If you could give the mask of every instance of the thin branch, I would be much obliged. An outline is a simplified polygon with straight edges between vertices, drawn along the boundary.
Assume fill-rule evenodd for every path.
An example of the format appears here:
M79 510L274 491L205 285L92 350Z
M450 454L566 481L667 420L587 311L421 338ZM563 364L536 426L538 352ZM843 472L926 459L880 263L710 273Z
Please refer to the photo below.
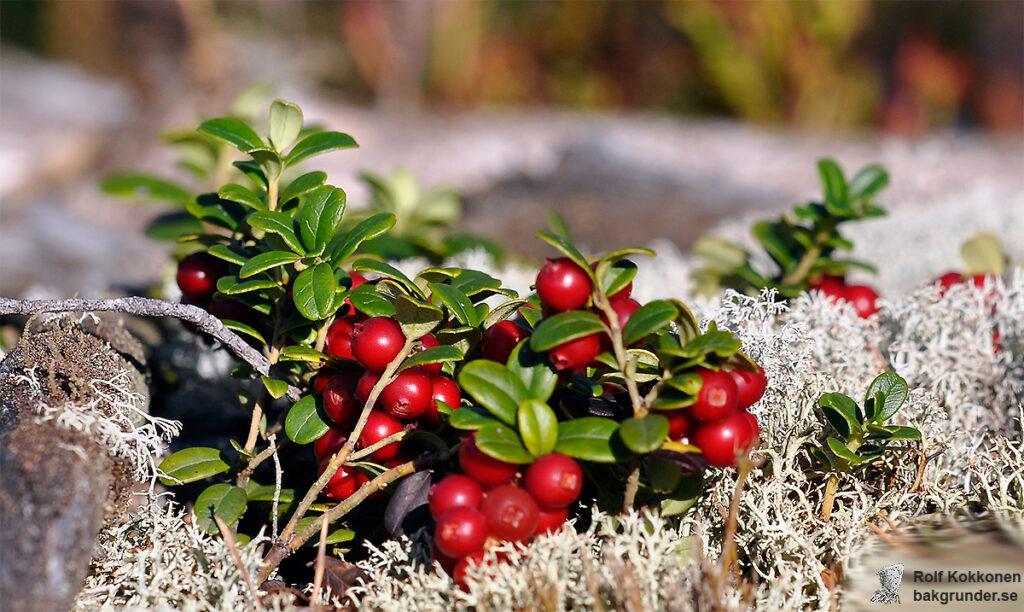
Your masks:
M0 315L33 315L41 313L105 311L152 317L172 317L195 324L199 329L220 341L240 359L250 365L263 375L270 375L271 362L224 325L220 320L199 307L149 298L130 296L119 298L97 299L30 300L22 300L0 297ZM295 387L289 386L287 397L293 401L298 401L301 392Z
M251 575L247 570L242 559L230 527L218 516L214 515L214 519L224 538L225 542L229 549L236 564L238 569L243 576L257 609L262 610L263 608L262 602L259 596Z
M328 528L329 523L326 521L322 521L314 577L314 586L310 601L315 606L319 605L320 594L324 575L326 555L326 544Z
M404 429L388 436L371 445L351 454L346 463L350 463L372 454L378 450L393 443L397 442L405 438L409 433L415 429L415 425L410 423L406 425Z

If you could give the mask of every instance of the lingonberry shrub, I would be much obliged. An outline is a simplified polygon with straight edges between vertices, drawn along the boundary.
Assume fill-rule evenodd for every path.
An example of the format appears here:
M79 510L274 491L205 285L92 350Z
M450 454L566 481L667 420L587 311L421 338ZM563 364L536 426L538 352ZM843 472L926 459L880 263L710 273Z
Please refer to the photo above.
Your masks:
M785 216L776 221L762 221L753 226L753 235L771 262L770 266L759 266L754 255L739 245L714 237L701 238L694 246L694 250L704 261L704 266L695 272L698 290L712 295L722 288L729 288L752 295L764 288L776 288L781 297L794 297L805 290L819 290L831 298L850 301L859 315L865 318L877 312L877 293L869 287L861 285L848 285L844 279L850 267L874 272L869 264L836 256L838 250L852 250L853 244L839 233L840 224L884 215L886 211L874 204L874 197L889 184L889 175L878 165L868 165L848 180L837 163L829 158L818 161L818 169L824 190L824 200L797 207L793 212L793 218Z
M439 562L453 570L499 540L523 541L559 528L582 502L614 510L657 504L666 515L684 512L696 502L707 466L732 467L756 444L758 423L744 410L759 399L767 383L759 367L740 351L740 341L711 322L702 330L685 304L667 299L644 304L629 297L637 267L630 257L655 255L647 249L626 249L586 259L564 230L538 234L559 253L538 270L535 295L524 299L484 272L452 267L431 267L411 277L380 258L359 254L369 240L384 249L396 216L388 212L362 213L357 222L345 221L346 195L318 171L297 172L295 166L319 153L356 146L349 135L305 127L299 107L281 100L272 104L267 134L237 116L202 123L196 138L214 143L236 171L212 192L191 195L159 183L135 183L185 200L181 211L189 220L179 238L189 254L179 276L184 298L212 310L211 303L236 304L238 317L223 324L247 337L271 365L263 375L244 365L232 375L251 379L254 392L241 394L251 419L242 441L232 441L232 451L193 447L174 453L161 464L165 485L216 479L195 504L235 530L273 524L283 508L287 519L256 578L263 579L328 524L328 544L374 534L351 532L343 521L360 514L377 518L386 502L389 516L408 514L409 494L388 496L405 476L430 468L438 480L428 498L436 523L433 539ZM268 461L287 467L283 489Z

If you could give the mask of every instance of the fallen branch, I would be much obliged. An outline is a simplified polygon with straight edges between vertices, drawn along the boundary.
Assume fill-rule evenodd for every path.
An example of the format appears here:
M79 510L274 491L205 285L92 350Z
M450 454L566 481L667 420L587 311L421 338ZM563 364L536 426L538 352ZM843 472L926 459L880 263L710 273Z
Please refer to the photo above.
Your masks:
M195 324L199 329L218 340L240 359L250 365L263 375L269 375L272 364L266 357L225 326L220 320L199 307L149 298L130 296L121 298L97 299L25 300L0 297L0 315L33 315L43 313L106 311L153 317L172 317ZM289 386L287 398L295 402L300 398L300 392L296 387Z

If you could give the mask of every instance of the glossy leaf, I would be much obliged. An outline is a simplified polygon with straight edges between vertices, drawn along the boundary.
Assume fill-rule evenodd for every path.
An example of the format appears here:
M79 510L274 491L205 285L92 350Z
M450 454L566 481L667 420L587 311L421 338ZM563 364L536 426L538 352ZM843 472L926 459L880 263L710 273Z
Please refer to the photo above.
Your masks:
M436 346L415 353L403 362L401 368L403 370L419 366L435 363L453 362L462 359L463 355L462 351L453 346Z
M827 444L829 448L839 459L847 462L852 466L858 465L865 460L849 449L843 442L838 439L830 436L827 440Z
M599 285L606 296L610 296L614 295L625 288L636 276L638 269L635 263L627 259L620 259L616 261L607 260L607 255L598 266L595 272L599 279Z
M303 126L303 113L297 105L283 100L275 100L270 107L269 127L270 131L270 141L278 151L282 152L294 143Z
M527 300L518 299L512 299L497 306L490 311L483 321L482 326L486 329L499 322L507 319L513 316L520 307L527 303Z
M530 347L528 341L521 341L510 355L507 366L510 371L522 382L531 398L546 401L550 398L558 383L558 375L545 354L536 352Z
M650 302L646 304L633 313L622 331L623 341L626 345L632 344L655 332L667 327L678 315L678 310L671 302L659 300Z
M301 345L290 345L283 349L279 358L280 361L293 361L313 363L325 363L328 359L328 355L309 347Z
M205 232L205 226L197 219L187 212L172 212L159 215L149 222L144 231L145 235L151 239L165 241L176 241L185 236L196 235Z
M330 242L341 223L346 204L346 195L344 191L329 185L323 185L313 190L304 197L303 205L298 217L299 233L302 241L308 251L316 251Z
M534 458L525 448L522 441L514 428L503 424L487 425L478 429L475 438L475 443L479 450L490 457L511 463L518 464L530 463Z
M132 173L120 173L105 177L100 184L100 188L106 193L113 195L141 200L168 202L182 207L192 199L192 195L188 190L174 182L148 175Z
M411 339L417 339L429 333L437 327L443 319L443 313L439 308L425 303L419 302L406 296L399 296L394 303L399 324L405 337Z
M224 276L217 280L217 290L226 295L236 295L269 289L277 288L278 284L273 280L265 278L257 278L241 281L233 276Z
M219 517L226 524L230 526L240 519L247 507L247 497L245 489L224 483L211 485L201 493L196 500L193 507L193 512L195 516L195 525L204 532L215 533L220 532L213 516Z
M225 327L237 333L241 333L249 336L257 340L262 344L267 344L263 336L254 328L244 323L228 319L223 319L221 320Z
M488 425L499 425L502 423L493 417L489 412L482 408L474 406L461 406L451 412L449 419L449 424L456 429L467 430L476 430Z
M361 243L386 233L396 224L396 217L390 213L381 213L365 219L347 232L336 234L329 245L325 252L332 264L336 266L355 253Z
M278 180L284 169L284 163L280 155L272 149L268 148L257 148L252 149L247 152L257 163L269 180L274 181Z
M841 393L828 393L821 396L819 404L827 421L844 439L848 439L853 435L859 434L862 428L857 416L857 407L853 400Z
M620 424L619 433L625 446L637 454L645 454L658 449L668 436L669 430L669 421L665 416L652 413L640 418L628 418Z
M866 399L873 399L875 403L875 412L873 420L877 422L884 422L896 413L906 400L908 396L908 387L906 381L895 372L884 372L873 380L866 393Z
M401 271L387 263L372 259L360 259L352 265L353 270L361 272L371 272L379 275L384 278L389 278L399 283L408 290L410 294L425 299L427 298L419 287Z
M515 424L519 405L530 397L528 391L516 374L503 365L488 360L478 360L465 364L458 376L459 385L481 405L509 426Z
M259 196L247 188L243 186L235 184L229 184L224 186L219 190L218 194L221 199L232 201L255 210L265 210L266 206Z
M551 245L583 269L588 275L593 283L597 280L585 257L579 252L577 248L573 245L564 237L548 232L538 232L537 237Z
M293 287L293 301L299 313L310 320L316 321L321 320L333 314L334 297L338 287L338 283L328 263L321 263L312 268L305 269L296 277Z
M286 156L284 160L288 166L292 166L307 158L324 153L341 149L357 147L357 142L350 136L341 132L328 131L313 134L299 141Z
M230 466L222 452L218 449L206 447L192 447L175 452L162 461L159 468L168 478L161 477L159 481L168 486L179 484L175 481L186 483L201 480L228 470Z
M314 171L302 175L294 179L280 192L279 201L283 203L302 196L323 185L327 177L326 173L319 171Z
M559 433L555 451L582 460L607 463L616 463L630 454L618 438L618 423L610 419L599 417L585 417L558 423Z
M241 220L244 216L244 210L236 203L221 199L215 194L201 194L187 203L186 210L196 218L220 227L234 231L239 227Z
M299 255L305 255L306 251L302 247L295 233L292 217L285 213L277 211L259 211L250 215L247 220L249 226L279 235L290 248Z
M374 285L368 283L360 286L350 291L347 296L356 310L369 316L392 316L396 314L395 306L377 291Z
M317 440L329 430L330 425L316 397L312 395L306 395L292 406L285 419L285 433L292 441L298 444L308 444Z
M279 399L284 396L288 389L288 385L287 381L271 378L267 376L262 376L261 379L265 388L275 399Z
M518 429L523 444L531 455L535 458L550 453L555 447L559 436L557 418L554 412L546 403L535 399L531 399L520 404L517 414Z
M258 255L249 260L242 265L239 271L239 277L244 279L268 270L292 263L299 260L300 256L291 252L281 251L270 251Z
M597 333L606 333L607 329L604 324L595 314L585 311L568 311L545 318L535 330L530 339L530 347L536 351L545 351L571 340Z
M199 125L198 131L228 143L243 152L264 147L265 143L253 129L243 121L232 118L219 118L206 121Z
M460 323L467 326L475 327L480 324L474 305L467 295L458 289L446 284L428 283L432 296L449 310Z

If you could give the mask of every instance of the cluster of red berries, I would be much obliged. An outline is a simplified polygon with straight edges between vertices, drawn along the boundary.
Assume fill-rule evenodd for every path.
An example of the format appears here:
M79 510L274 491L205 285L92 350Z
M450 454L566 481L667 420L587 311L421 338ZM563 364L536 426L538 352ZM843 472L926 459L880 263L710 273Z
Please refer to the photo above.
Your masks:
M460 585L464 585L465 573L469 565L480 561L486 549L500 541L523 542L535 536L555 530L567 520L569 506L579 498L583 482L582 470L575 460L562 454L552 453L539 457L526 467L495 459L483 453L476 445L472 435L463 439L459 454L459 462L463 473L449 475L432 486L428 497L430 511L436 522L432 548L433 557Z
M701 449L709 465L722 468L735 467L739 456L744 456L757 444L760 434L757 419L746 410L759 400L766 390L767 380L762 370L756 373L737 370L729 371L700 368L694 372L702 378L702 385L695 403L688 407L662 412L669 420L669 437L674 441L694 445Z
M331 458L346 442L380 376L401 351L406 339L397 321L389 317L364 317L358 314L338 316L328 330L325 345L325 353L354 363L349 368L322 372L313 380L314 393L322 394L324 410L332 424L332 428L314 443L314 451L322 472ZM436 429L442 423L436 402L440 401L455 409L461 403L461 393L455 382L441 373L442 365L437 363L402 370L381 392L356 443L356 448L366 448L400 432L409 424L419 429ZM326 496L339 500L350 497L367 479L358 469L342 466L323 489ZM402 440L377 448L366 459L391 467L407 460L402 454ZM432 334L419 339L424 349L439 345ZM353 275L353 281L360 284L366 280Z
M824 275L820 279L810 282L810 289L819 290L834 301L841 299L849 301L861 318L867 318L879 310L877 306L878 294L874 289L866 285L847 285L844 276Z
M217 281L228 273L227 262L205 252L197 252L187 256L179 262L176 277L176 281L183 294L182 303L197 306L206 310L219 319L229 319L246 323L250 323L256 311L233 299L214 300L213 296L216 291ZM186 324L191 328L192 324Z

